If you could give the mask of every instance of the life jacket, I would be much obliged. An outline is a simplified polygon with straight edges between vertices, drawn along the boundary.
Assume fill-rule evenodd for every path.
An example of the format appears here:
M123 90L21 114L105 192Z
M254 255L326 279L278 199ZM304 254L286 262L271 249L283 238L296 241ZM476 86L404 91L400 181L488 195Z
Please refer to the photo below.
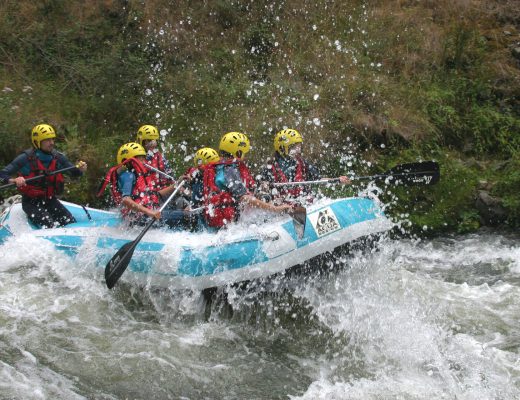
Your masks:
M151 176L153 179L153 183L156 190L160 190L164 188L173 184L173 180L169 179L158 173L154 171L150 171ZM150 160L147 160L147 164L163 172L165 171L165 161L163 156L161 152L156 151Z
M254 187L255 183L245 163L239 160L227 160L219 162L205 165L200 167L203 172L203 184L204 204L206 207L204 211L204 217L207 225L211 227L220 228L238 219L239 213L237 200L228 191L220 189L216 184L215 180L219 166L229 166L235 164L238 168L242 180L248 192Z
M154 180L149 170L141 162L134 158L130 158L122 163L111 168L106 175L103 183L97 195L98 197L102 195L107 185L110 183L112 197L116 205L121 206L123 198L118 186L118 170L122 167L130 166L136 177L136 181L134 185L131 197L133 201L150 209L157 209L159 206L159 196L153 185ZM138 215L138 213L128 210L125 206L121 210L123 216Z
M64 184L64 179L63 174L57 173L27 183L26 186L17 188L21 193L31 198L51 198L63 192ZM48 167L45 167L39 158L38 158L34 149L28 149L24 151L28 158L30 170L29 174L25 175L19 173L19 176L22 176L26 179L41 175L45 175L57 170L58 154L56 151L51 152L53 157Z
M302 158L298 157L296 160L296 166L295 175L292 181L295 182L302 182L306 180L307 174L307 168L305 163ZM298 198L306 192L303 186L284 187L282 186L279 191L280 197L284 197L289 196L293 198ZM274 182L280 182L284 183L289 182L289 180L277 161L274 159L271 168L272 175L274 179Z

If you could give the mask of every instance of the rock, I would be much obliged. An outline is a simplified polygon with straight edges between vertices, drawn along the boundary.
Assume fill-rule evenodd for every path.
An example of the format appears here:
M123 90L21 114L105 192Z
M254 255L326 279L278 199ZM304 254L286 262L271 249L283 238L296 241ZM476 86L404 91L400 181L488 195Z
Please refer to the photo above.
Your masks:
M494 184L488 181L484 180L479 180L477 187L479 191L480 190L486 191L488 192L493 188Z
M493 170L497 172L505 170L508 166L510 162L509 160L505 160L507 161L502 161L498 162L493 165Z
M517 58L515 59L520 60L520 48L519 46L515 46L517 47L512 48L511 52L514 58Z
M499 198L491 196L487 191L483 190L479 190L476 199L475 206L479 213L483 225L494 226L504 222L507 217L507 212L502 205L502 200Z
M479 171L484 171L486 168L485 164L474 159L475 158L471 158L463 162L464 165L469 168L478 170Z

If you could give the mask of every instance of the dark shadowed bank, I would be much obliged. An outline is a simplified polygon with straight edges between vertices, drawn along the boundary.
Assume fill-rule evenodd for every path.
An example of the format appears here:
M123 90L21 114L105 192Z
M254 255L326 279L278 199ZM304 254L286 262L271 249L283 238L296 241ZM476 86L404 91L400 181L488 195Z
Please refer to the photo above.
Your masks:
M409 221L416 230L430 232L470 232L484 225L520 226L520 4L512 1L453 1L267 1L106 1L5 1L0 4L0 136L0 163L2 167L30 144L28 135L32 126L43 121L56 126L60 148L72 159L81 158L89 161L88 179L68 185L67 200L99 206L106 204L94 196L101 177L115 161L115 151L122 144L133 139L140 124L156 124L163 135L165 150L180 175L190 163L193 152L203 146L216 146L221 134L233 130L246 132L253 144L250 161L255 171L272 152L272 135L285 127L297 128L304 136L306 153L320 163L326 175L379 173L399 163L433 159L442 164L442 181L435 187L391 189L383 194L391 213Z

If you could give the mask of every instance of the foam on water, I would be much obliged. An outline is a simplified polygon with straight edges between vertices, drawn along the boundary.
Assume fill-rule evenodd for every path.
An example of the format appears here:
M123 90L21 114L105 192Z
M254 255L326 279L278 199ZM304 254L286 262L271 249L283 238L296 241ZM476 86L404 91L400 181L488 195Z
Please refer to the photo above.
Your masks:
M109 292L104 285L102 270L70 259L46 241L30 237L12 239L2 246L0 269L0 391L4 397L17 399L142 398L153 395L158 398L275 398L316 399L436 398L441 399L514 399L520 397L520 327L517 320L520 313L519 247L515 239L491 234L418 242L384 240L377 251L332 259L329 265L344 265L338 272L274 280L263 285L220 289L209 304L199 292L143 289L124 283Z
M520 385L520 365L517 358L520 345L520 328L518 321L520 287L506 282L483 283L474 286L446 281L445 276L431 271L468 267L484 262L494 265L504 263L514 267L517 263L518 246L513 242L492 236L475 236L468 239L414 244L410 242L389 243L378 253L372 254L366 258L359 256L350 262L351 268L324 287L303 289L301 295L309 300L320 320L348 343L336 356L321 367L316 378L303 396L294 398L312 399L423 398L518 398ZM352 371L353 351L361 368L357 374L345 375L343 371ZM507 272L507 276L515 281L516 277Z

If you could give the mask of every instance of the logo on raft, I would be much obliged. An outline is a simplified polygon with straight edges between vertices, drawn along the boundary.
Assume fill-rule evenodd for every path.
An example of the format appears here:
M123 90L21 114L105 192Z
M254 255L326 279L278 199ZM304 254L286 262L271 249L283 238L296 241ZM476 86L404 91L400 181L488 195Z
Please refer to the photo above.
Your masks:
M320 237L338 230L341 228L336 216L330 207L327 207L316 214L312 214L308 216L309 219L318 237Z

